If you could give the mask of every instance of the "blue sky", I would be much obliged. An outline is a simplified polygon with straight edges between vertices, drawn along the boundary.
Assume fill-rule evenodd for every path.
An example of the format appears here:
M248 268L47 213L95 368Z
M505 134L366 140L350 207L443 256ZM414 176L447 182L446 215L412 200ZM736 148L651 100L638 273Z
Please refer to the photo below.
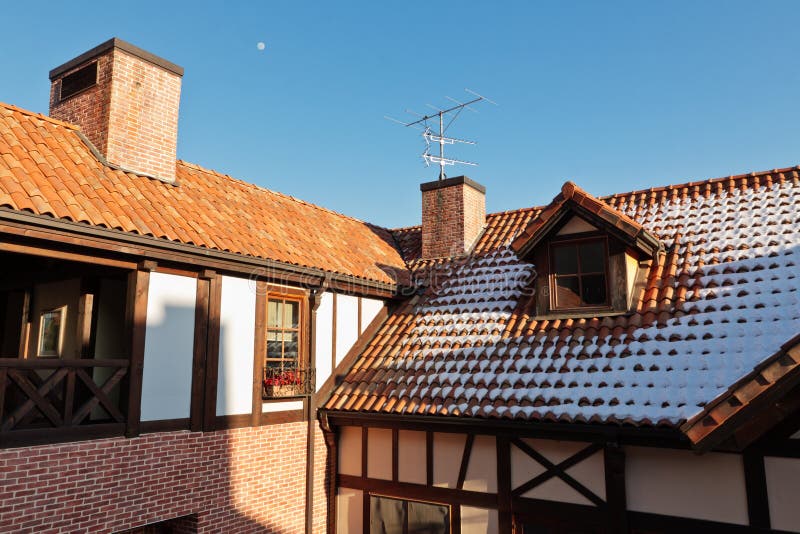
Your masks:
M466 86L500 103L499 107L484 105L478 114L464 113L449 133L479 141L477 147L461 147L451 153L480 163L479 168L448 168L448 175L466 174L487 186L487 209L497 211L547 203L569 178L596 195L799 164L800 160L800 41L796 36L800 2L707 1L703 2L282 2L14 2L4 6L5 23L0 42L0 101L47 113L48 70L111 37L118 36L184 67L178 152L179 157L386 227L414 225L420 221L420 182L436 179L438 169L425 167L419 157L424 145L418 133L382 119L385 114L403 118L407 108L423 112L428 104L446 105L445 95L462 99Z

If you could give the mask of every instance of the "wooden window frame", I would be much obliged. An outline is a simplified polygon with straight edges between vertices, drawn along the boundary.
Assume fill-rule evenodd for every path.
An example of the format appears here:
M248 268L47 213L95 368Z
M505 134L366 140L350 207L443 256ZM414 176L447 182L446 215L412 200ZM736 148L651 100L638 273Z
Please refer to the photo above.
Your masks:
M67 312L67 305L63 305L58 307L44 310L39 314L39 319L38 334L36 344L36 358L60 358L62 357L66 326ZM42 346L45 333L44 329L45 323L45 317L50 314L57 314L59 319L58 330L58 336L56 341L57 347L54 351L43 351Z
M454 515L453 510L460 507L460 505L444 502L440 502L408 497L399 497L394 495L372 492L364 492L365 497L364 508L364 530L365 534L370 532L371 526L371 515L372 511L371 500L374 497L393 500L402 502L405 519L403 530L404 533L408 532L408 505L412 502L420 504L443 507L448 508L448 530L450 534L454 534Z
M549 308L551 312L560 313L576 312L580 313L609 311L613 309L611 290L609 285L610 271L610 255L608 239L607 235L594 233L588 234L577 234L551 239L547 244L547 254L549 297ZM576 247L581 243L602 242L604 253L603 265L604 269L603 273L605 284L605 303L597 305L573 306L559 306L557 300L557 274L555 270L553 248L572 246ZM581 288L580 258L578 255L578 271L575 276L577 276L579 285L579 292ZM592 272L591 274L600 274Z
M304 289L280 286L263 282L257 283L254 365L253 394L253 413L261 414L261 403L266 401L279 400L306 396L305 394L291 395L283 395L275 397L264 396L263 382L266 365L268 321L268 304L270 299L281 299L298 301L300 305L299 313L300 317L298 333L298 350L297 369L303 373L303 382L309 378L304 374L313 372L310 366L310 326L309 292Z

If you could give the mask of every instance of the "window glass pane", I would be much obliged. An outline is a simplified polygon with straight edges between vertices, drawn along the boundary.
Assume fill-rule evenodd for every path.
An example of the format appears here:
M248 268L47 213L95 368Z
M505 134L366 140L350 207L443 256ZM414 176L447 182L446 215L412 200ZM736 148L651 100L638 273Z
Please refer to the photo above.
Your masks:
M299 318L299 303L294 301L285 301L284 304L285 315L284 324L284 328L298 328Z
M577 273L578 262L577 257L577 248L573 245L569 245L567 246L559 246L552 249L555 273L556 274L573 274Z
M267 336L267 358L282 358L282 350L283 344L282 340L283 336L281 332L276 332L268 331Z
M582 273L601 272L605 272L605 245L603 241L582 242L579 246L580 265Z
M298 332L284 332L283 339L284 337L284 358L290 361L286 364L295 364L298 360Z
M582 284L582 299L585 305L600 305L606 303L606 290L605 275L601 274L591 275L583 276L581 280Z
M576 307L581 305L581 299L579 295L579 285L577 276L560 276L556 278L556 304L560 307Z
M402 500L384 498L372 496L370 499L370 534L403 534L403 525L406 519Z
M449 507L440 505L431 504L408 501L408 534L449 534Z
M268 309L267 326L271 328L277 328L281 327L283 323L282 320L283 303L279 300L269 299L268 304Z

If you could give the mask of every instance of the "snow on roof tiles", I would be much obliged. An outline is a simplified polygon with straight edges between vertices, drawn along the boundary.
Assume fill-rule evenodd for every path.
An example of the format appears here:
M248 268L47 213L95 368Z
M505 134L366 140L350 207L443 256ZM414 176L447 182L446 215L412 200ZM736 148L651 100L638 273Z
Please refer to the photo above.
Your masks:
M383 413L674 426L699 414L707 404L724 393L800 331L798 247L800 243L800 186L797 169L793 168L606 197L602 200L637 222L667 246L660 263L651 267L646 286L638 292L636 313L617 316L539 320L534 315L528 288L536 267L518 259L508 244L544 210L538 208L488 215L486 230L470 258L429 262L418 259L418 227L395 231L395 237L418 277L432 284L423 298L409 302L390 317L328 401L326 409Z

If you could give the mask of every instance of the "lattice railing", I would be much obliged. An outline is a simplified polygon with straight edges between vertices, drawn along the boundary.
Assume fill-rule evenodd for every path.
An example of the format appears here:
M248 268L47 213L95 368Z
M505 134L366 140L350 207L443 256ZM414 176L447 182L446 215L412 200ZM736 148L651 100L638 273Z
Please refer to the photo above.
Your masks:
M16 430L50 428L67 428L96 423L124 423L127 418L119 406L119 396L114 398L114 389L129 372L129 361L120 359L81 359L73 360L0 358L0 432L4 433Z

